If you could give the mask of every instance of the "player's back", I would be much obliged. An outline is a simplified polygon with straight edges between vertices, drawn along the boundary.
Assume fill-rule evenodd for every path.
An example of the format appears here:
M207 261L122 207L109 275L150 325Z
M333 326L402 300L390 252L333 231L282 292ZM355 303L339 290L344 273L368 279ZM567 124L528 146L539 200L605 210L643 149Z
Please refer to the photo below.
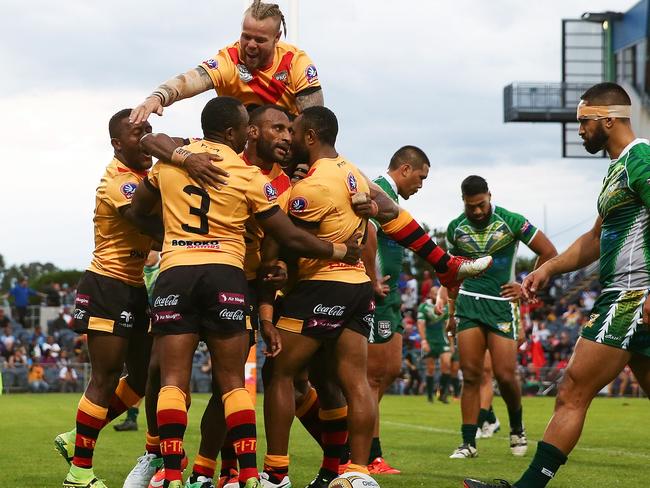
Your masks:
M354 213L351 202L351 194L358 192L369 192L369 188L365 179L355 165L339 155L335 158L323 158L316 161L311 167L307 177L295 184L292 190L289 205L289 213L304 225L314 230L315 235L321 239L335 243L342 243L358 231L362 236L366 233L367 220L361 218ZM355 266L329 260L301 259L299 263L299 279L342 281L350 283L362 283L368 281L362 261Z
M160 190L165 231L161 262L161 271L171 267L181 265L224 264L242 268L245 251L244 236L246 222L251 215L263 213L277 209L275 194L266 194L264 187L268 182L257 167L247 165L229 146L206 140L199 140L184 147L194 153L205 152L219 155L224 159L216 164L229 173L228 184L217 190L212 187L203 189L181 169L170 165L157 164L152 170L149 180L150 185Z

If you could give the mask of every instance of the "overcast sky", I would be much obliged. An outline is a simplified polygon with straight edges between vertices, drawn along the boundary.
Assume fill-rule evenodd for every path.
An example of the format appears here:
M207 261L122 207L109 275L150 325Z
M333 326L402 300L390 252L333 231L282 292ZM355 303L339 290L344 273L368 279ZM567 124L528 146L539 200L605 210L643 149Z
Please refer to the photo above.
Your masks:
M424 148L434 165L423 189L404 204L418 219L441 229L462 211L459 186L465 176L478 173L488 180L495 203L523 214L541 228L546 206L547 232L560 250L591 225L596 215L595 201L608 160L561 159L560 124L503 124L502 88L513 81L560 81L561 71L561 18L578 18L584 11L627 10L634 0L550 0L543 2L512 0L414 0L403 2L375 0L301 0L300 9L299 44L316 62L327 105L338 115L340 127L338 149L372 177L382 173L395 149L407 143ZM0 37L0 56L4 75L0 80L0 130L2 134L3 175L0 196L0 252L9 264L48 260L63 268L86 268L93 249L92 215L96 185L113 154L106 126L111 115L122 108L135 106L163 81L200 63L239 37L244 0L203 1L157 0L94 2L71 0L63 2L9 0L3 3L4 22ZM151 116L154 131L186 136L200 136L199 113L212 92L167 108L163 117Z

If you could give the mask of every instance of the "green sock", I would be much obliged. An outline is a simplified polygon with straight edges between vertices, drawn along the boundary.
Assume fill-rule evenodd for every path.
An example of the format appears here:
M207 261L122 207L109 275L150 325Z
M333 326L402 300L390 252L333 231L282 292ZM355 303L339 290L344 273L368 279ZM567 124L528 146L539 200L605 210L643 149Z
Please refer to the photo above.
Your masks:
M449 374L442 374L440 380L440 395L443 396L447 395L449 384L451 377Z
M523 431L522 416L523 418L523 407L520 406L516 411L512 411L509 407L508 411L510 427L511 432L520 433Z
M492 424L496 423L497 420L492 406L491 404L490 407L488 411L488 415L486 419L490 424Z
M554 446L545 442L539 441L534 458L528 468L522 476L513 486L517 488L544 488L552 479L561 465L565 464L567 460L567 456Z
M479 412L478 421L478 425L480 429L486 421L489 413L488 410L481 408Z
M369 460L368 465L378 457L383 457L380 440L379 437L373 437L369 456Z
M462 424L461 429L463 444L468 444L476 448L476 433L479 425L473 424Z
M432 376L427 375L426 378L426 390L428 399L432 399L433 398L434 388L434 377Z
M136 407L130 407L127 411L127 416L126 420L131 420L136 423L139 412L139 409Z

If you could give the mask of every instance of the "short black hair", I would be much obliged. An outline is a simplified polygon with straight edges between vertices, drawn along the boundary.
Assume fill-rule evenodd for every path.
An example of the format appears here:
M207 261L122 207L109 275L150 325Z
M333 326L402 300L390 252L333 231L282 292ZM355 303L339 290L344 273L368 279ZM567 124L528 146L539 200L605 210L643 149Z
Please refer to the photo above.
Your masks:
M204 135L211 134L222 134L229 128L238 126L241 122L242 116L241 107L243 106L241 102L234 97L220 96L212 99L206 104L201 114L201 125Z
M487 193L489 192L487 181L483 177L475 175L471 175L465 178L461 184L461 191L463 196L473 196L478 194Z
M130 116L132 109L126 108L119 111L113 115L109 121L109 134L111 139L120 137L121 133L121 121Z
M276 105L270 104L265 104L257 107L249 113L250 118L249 119L249 125L256 125L263 116L270 110L275 110L283 113L288 116L287 110L282 107Z
M398 149L391 158L389 165L389 170L393 170L397 169L404 164L410 164L415 169L420 169L424 166L431 166L430 162L425 152L416 146L411 145L407 145Z
M627 92L618 84L610 82L605 82L594 85L582 94L581 99L585 101L590 105L631 105L631 100Z
M302 113L305 130L313 130L321 142L334 147L338 131L338 122L334 113L328 108L321 106L313 106L305 109Z

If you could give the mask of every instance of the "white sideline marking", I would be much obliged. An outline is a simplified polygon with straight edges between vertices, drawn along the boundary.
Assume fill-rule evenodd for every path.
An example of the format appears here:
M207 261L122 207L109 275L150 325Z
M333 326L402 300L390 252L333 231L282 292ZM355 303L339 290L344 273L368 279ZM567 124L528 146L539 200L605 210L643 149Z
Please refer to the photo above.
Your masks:
M593 447L576 446L574 450L598 453L613 456L622 456L646 459L650 459L650 454L646 454L642 453L629 451L624 449L612 449ZM436 428L432 427L405 423L382 420L381 423L387 425L409 429L442 434L447 434L458 435L459 431L448 429Z

